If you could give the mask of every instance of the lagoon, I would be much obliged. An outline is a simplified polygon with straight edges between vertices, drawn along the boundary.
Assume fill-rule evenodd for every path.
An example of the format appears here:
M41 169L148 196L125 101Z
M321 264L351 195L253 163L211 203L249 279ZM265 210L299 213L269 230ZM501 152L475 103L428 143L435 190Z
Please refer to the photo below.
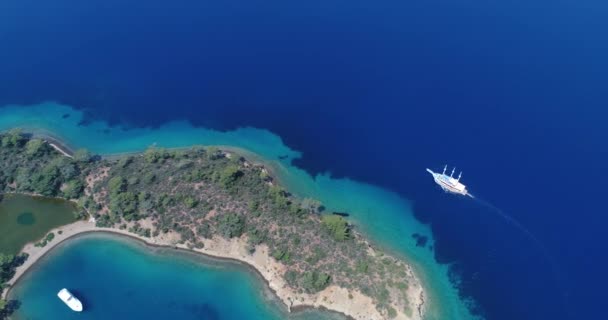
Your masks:
M195 254L168 248L152 247L139 241L121 236L102 233L80 235L65 241L51 251L20 279L10 293L10 298L21 301L21 307L14 315L14 319L114 319L258 319L341 319L341 316L310 310L291 314L277 301L258 275L240 263L214 259ZM55 296L62 287L68 288L84 303L84 312L80 314L71 311Z
M76 209L74 204L65 200L34 196L11 194L0 195L0 252L8 254L17 254L25 244L42 239L51 229L76 221L74 213Z

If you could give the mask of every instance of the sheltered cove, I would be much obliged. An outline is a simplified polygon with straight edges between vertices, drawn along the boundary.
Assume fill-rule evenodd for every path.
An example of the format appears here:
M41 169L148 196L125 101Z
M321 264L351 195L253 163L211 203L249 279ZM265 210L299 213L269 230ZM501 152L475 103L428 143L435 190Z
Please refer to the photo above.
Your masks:
M21 252L27 252L37 249L44 249L36 251L35 257L31 257L21 266L17 268L14 277L8 282L9 288L3 293L2 298L11 298L12 294L11 288L18 286L20 282L31 272L35 272L36 268L42 259L49 255L54 253L54 249L59 247L72 241L77 241L83 237L98 235L106 236L140 244L146 249L150 250L159 249L170 250L191 255L195 258L203 258L195 263L203 265L216 264L220 266L230 264L244 269L251 274L258 280L263 282L264 289L268 295L271 295L270 299L281 301L281 306L284 306L276 291L272 290L268 281L254 266L244 261L237 259L211 255L210 254L178 246L161 245L150 242L150 240L134 234L115 229L96 228L93 226L83 226L82 228L78 227L79 230L69 233L63 233L43 248L36 248L28 244ZM310 306L298 306L284 311L289 312L303 312L309 310L319 309L324 311L338 314L349 319L354 319L351 317L334 311L321 306L317 308ZM63 231L75 226L71 224L51 230L52 232Z
M345 289L333 284L333 283L316 293L297 293L283 278L285 267L282 262L272 258L270 248L264 244L257 245L254 253L248 252L246 237L242 236L226 239L215 235L209 239L202 239L202 248L194 248L190 245L178 242L174 232L148 237L119 228L97 227L94 220L82 221L58 228L64 232L60 235L45 248L34 247L30 244L25 247L23 251L29 253L30 257L24 265L17 269L17 273L10 283L14 285L22 274L47 252L60 242L79 234L102 231L116 233L136 238L150 245L179 248L207 255L216 258L222 258L235 260L250 266L265 279L269 287L290 310L296 310L307 307L323 308L342 313L354 319L382 319L389 318L386 313L377 309L373 299L358 291ZM416 283L410 283L410 287L418 288L411 302L417 312L407 316L400 309L397 315L390 316L399 319L421 319L424 312L424 292L421 285L409 266L405 265L408 273ZM53 148L62 150L70 150L67 148L58 146L57 141L53 141ZM368 244L370 250L375 250Z

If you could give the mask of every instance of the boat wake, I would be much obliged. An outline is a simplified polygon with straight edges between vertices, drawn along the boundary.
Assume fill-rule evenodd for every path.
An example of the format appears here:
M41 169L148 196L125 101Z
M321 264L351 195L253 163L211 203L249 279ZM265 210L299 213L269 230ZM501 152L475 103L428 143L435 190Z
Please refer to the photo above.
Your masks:
M559 288L564 305L568 305L566 303L568 299L568 293L563 287L559 270L556 262L542 242L527 228L514 218L509 215L499 208L487 201L477 197L469 193L468 195L476 202L482 205L501 218L510 225L514 227L520 232L524 234L534 245L540 252L542 256L547 262L551 268L551 272L556 284ZM570 316L570 311L568 308L567 310Z
M542 243L536 236L523 225L518 221L506 213L502 210L487 201L477 197L469 193L468 195L475 201L480 204L488 208L494 213L501 217L504 220L510 224L524 234L538 246L545 251L546 251Z

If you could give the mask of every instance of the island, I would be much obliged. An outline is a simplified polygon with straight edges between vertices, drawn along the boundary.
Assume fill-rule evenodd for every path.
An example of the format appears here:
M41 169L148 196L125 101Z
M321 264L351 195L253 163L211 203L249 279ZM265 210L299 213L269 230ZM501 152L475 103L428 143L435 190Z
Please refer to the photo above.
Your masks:
M2 298L6 299L11 286L41 257L59 243L76 235L89 232L109 232L134 237L149 244L179 248L214 257L237 260L250 266L265 279L269 287L290 311L306 308L322 308L341 313L352 319L423 319L425 310L425 293L420 279L408 263L384 251L366 239L343 215L330 212L318 200L298 197L283 188L266 165L245 159L236 149L195 146L185 149L167 149L151 147L142 153L107 157L95 156L85 150L70 151L59 142L13 130L0 135L0 193L35 195L61 198L77 203L77 221L53 230L39 242L26 244L18 255L2 255ZM0 299L0 309L11 304Z

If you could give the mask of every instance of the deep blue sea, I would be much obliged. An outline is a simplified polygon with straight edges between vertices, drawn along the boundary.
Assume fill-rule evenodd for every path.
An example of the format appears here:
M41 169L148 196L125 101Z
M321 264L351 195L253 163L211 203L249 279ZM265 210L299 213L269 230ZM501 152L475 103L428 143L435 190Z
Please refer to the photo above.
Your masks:
M18 123L51 131L75 143L103 153L122 152L154 142L168 146L210 141L244 147L262 155L287 156L296 166L319 178L301 189L327 196L326 201L373 192L349 181L365 183L398 194L410 209L384 214L370 210L352 215L360 224L373 223L375 214L382 218L373 226L360 225L378 242L397 251L410 251L411 234L398 234L413 224L397 213L406 211L432 230L431 255L439 264L448 264L463 301L473 301L473 309L488 319L600 319L605 295L608 241L605 235L605 198L608 156L608 2L598 0L432 1L394 0L361 1L311 0L307 1L239 0L224 1L58 0L47 2L25 0L0 1L0 105L13 105L0 110L0 129ZM464 171L462 180L479 200L463 199L440 192L424 168L441 169L445 163ZM184 120L197 127L230 132L226 135L199 131L174 121ZM66 108L28 106L53 100ZM381 233L393 220L397 221L391 233ZM99 122L122 126L113 131ZM169 132L178 132L184 140L175 139ZM446 314L443 319L465 319ZM296 176L292 167L284 175ZM384 193L372 199L388 199ZM243 126L269 130L261 132Z

